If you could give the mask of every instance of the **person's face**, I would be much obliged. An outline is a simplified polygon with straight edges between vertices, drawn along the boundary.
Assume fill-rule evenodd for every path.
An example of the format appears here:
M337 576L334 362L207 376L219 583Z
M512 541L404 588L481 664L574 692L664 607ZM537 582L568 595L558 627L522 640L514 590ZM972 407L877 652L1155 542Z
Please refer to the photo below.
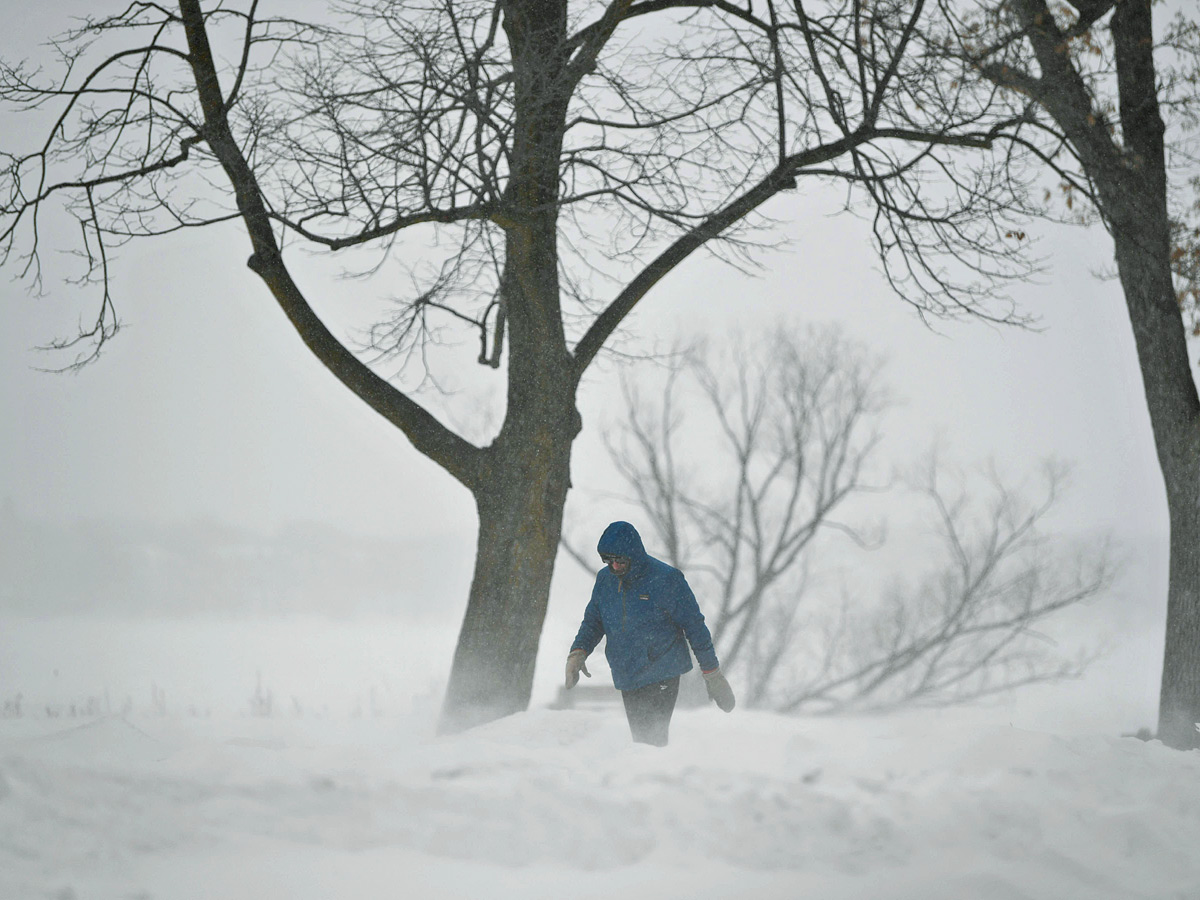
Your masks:
M628 557L605 554L601 558L616 575L622 576L627 573L630 567L630 560Z

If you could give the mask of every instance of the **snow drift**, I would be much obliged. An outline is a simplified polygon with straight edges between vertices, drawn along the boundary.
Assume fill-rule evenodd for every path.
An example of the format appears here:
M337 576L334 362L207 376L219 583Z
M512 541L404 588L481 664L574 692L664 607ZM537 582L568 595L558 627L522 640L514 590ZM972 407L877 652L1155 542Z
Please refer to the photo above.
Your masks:
M1057 736L988 723L979 712L920 713L877 719L791 719L753 712L679 711L665 750L631 744L620 709L585 711L534 710L455 737L435 737L428 714L358 718L102 717L64 726L62 719L0 719L0 898L163 898L523 898L884 898L934 900L1197 898L1200 890L1200 754L1171 752L1155 742L1099 735Z

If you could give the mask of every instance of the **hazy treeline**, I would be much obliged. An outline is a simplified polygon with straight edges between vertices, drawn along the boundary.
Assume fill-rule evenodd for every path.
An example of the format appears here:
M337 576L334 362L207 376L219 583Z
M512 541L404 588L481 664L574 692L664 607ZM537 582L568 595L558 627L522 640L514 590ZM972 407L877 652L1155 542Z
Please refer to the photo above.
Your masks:
M452 540L429 537L414 542L355 536L325 525L297 523L269 536L203 518L166 525L148 521L91 520L66 524L42 520L6 505L0 509L0 612L39 615L79 613L155 615L316 613L342 617L359 613L403 611L407 615L434 612L445 593L429 565L414 566L412 560L436 558Z

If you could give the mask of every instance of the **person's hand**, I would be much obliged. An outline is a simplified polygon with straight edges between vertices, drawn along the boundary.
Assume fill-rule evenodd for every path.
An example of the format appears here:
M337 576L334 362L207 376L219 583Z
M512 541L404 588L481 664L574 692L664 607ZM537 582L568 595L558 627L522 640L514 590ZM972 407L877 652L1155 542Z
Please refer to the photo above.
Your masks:
M578 681L580 672L590 678L590 672L587 670L585 662L588 654L584 649L574 649L568 655L566 665L566 678L565 685L567 689L573 688Z
M735 698L731 687L719 668L709 672L702 672L708 696L725 712L731 712L735 706Z

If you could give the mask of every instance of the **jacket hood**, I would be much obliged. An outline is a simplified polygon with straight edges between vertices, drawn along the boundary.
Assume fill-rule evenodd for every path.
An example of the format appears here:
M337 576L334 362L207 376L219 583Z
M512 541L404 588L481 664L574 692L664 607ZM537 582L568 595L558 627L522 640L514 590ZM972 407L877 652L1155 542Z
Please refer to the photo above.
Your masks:
M629 557L632 563L637 564L644 563L647 557L642 540L634 526L627 522L619 521L611 523L605 530L598 543L597 548L600 554L616 555Z

